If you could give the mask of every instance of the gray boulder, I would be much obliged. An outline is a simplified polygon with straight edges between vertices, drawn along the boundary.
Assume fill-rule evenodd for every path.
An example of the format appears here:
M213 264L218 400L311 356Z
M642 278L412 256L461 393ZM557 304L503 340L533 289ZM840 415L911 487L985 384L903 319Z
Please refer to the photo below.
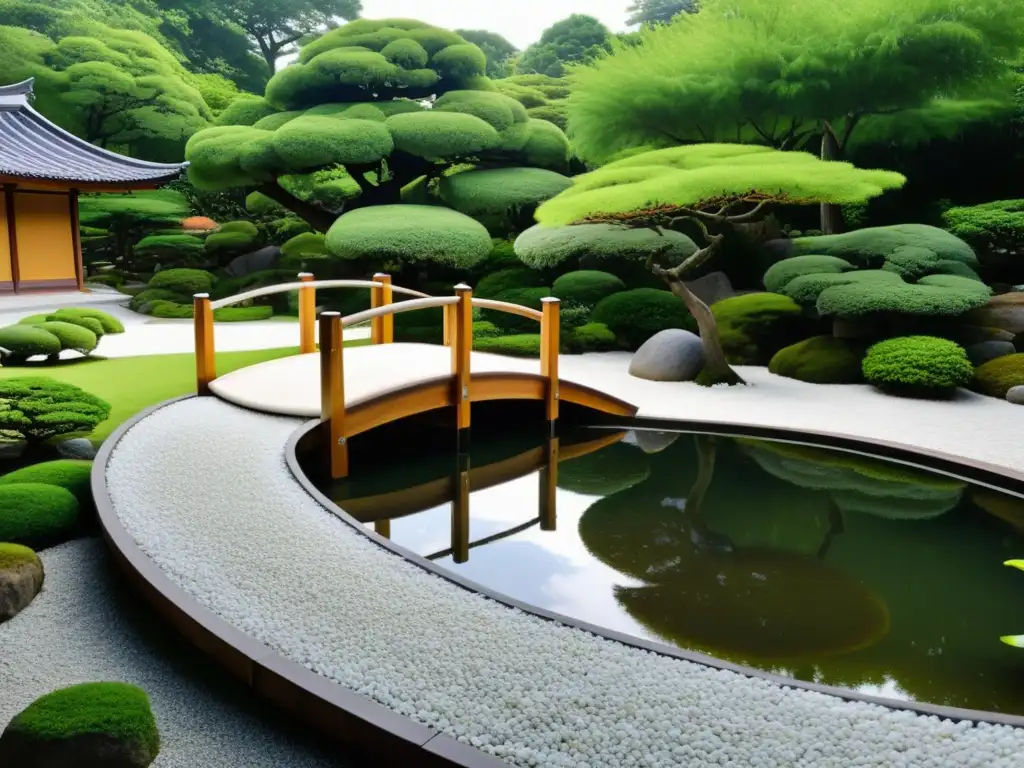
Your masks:
M1014 334L998 328L965 325L951 330L947 338L966 348L987 341L1014 341Z
M1024 385L1018 385L1010 388L1007 392L1005 398L1010 403L1018 405L1024 405Z
M93 460L96 455L96 450L92 443L86 438L74 438L60 442L57 446L57 451L62 458L69 459L76 459Z
M44 579L43 565L35 552L24 546L13 544L0 544L0 622L10 619L30 604L41 589Z
M236 257L227 266L225 270L231 277L243 277L253 273L278 268L282 250L277 246L266 246L253 252Z
M968 357L973 365L979 366L993 359L1015 353L1016 351L1014 344L1008 341L985 341L967 347L966 350Z
M702 301L709 306L724 299L737 295L728 277L724 272L716 271L691 281L686 282L686 286Z
M646 341L635 353L629 366L629 374L638 378L656 381L692 381L699 373L705 364L702 343L698 336L688 331L680 329L666 329L656 334Z

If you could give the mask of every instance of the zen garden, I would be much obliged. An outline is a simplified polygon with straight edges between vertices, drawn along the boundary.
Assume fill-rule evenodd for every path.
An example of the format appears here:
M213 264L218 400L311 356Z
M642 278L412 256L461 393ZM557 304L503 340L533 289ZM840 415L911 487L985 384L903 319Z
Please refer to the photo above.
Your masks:
M423 3L420 19L392 0L0 0L0 768L317 768L321 766L733 766L737 768L1021 768L1024 750L1024 3L1014 0L613 0L497 5L456 0Z

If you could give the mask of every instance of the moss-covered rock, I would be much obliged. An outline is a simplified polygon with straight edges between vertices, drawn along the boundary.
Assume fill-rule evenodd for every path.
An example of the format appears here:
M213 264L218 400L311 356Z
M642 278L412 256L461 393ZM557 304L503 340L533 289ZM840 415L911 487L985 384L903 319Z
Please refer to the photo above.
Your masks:
M964 318L965 322L975 325L1001 329L1014 334L1024 334L1024 291L1017 291L991 297L986 303L968 312Z
M80 325L61 321L47 321L31 327L51 333L58 339L61 345L61 350L70 350L79 352L86 355L90 353L96 348L98 341L97 336L87 328Z
M552 294L561 300L574 302L588 306L593 306L609 295L626 290L626 284L615 275L605 272L593 270L579 270L567 273L556 279L552 285Z
M877 343L869 348L862 363L862 370L866 381L882 388L906 394L929 396L940 396L958 387L967 385L971 380L974 370L963 348L949 340L926 336L911 336L891 339Z
M815 336L779 350L771 359L768 370L774 374L810 383L827 384L851 384L863 381L861 365L866 349L866 344L853 340L835 338L831 336Z
M30 545L51 545L67 539L73 534L79 522L80 505L74 495L69 491L59 487L40 483L13 483L0 486L0 540Z
M8 620L28 606L41 589L44 579L44 571L42 563L34 551L21 545L9 543L0 543L0 622Z
M578 265L581 258L587 258L597 263L604 259L629 261L641 263L653 252L663 252L666 263L677 264L697 251L697 244L690 238L673 230L619 227L611 224L596 223L561 227L544 227L537 225L526 230L515 240L515 252L529 266L539 269L564 264Z
M638 288L613 294L598 302L592 314L592 321L606 325L628 349L635 350L656 333L669 328L678 328L697 331L696 323L682 302L669 291L647 288Z
M975 369L970 388L982 394L1003 399L1010 388L1024 385L1024 353L1018 353L997 358L986 363Z
M58 337L36 324L18 324L0 328L0 346L12 353L3 360L5 364L15 364L23 362L33 356L57 356L61 350L61 343Z
M0 477L0 487L10 484L29 483L51 485L62 488L72 493L83 507L91 507L93 503L91 487L91 478L92 462L88 460L60 459L35 464L12 471Z
M0 764L15 766L74 766L78 768L144 768L154 761L160 749L159 733L146 693L136 686L114 682L81 683L53 692L38 699L14 718L0 737Z
M754 293L729 298L715 303L711 308L717 323L722 344L730 363L742 365L767 365L778 351L814 334L815 324L805 316L800 306L788 297L772 293Z

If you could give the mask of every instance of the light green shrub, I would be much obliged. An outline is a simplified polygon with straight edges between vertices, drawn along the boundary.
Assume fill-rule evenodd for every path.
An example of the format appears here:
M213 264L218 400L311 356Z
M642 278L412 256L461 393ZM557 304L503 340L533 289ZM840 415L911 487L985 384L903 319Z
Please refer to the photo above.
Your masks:
M775 354L781 349L814 334L814 324L805 317L800 306L788 297L772 293L754 293L727 298L712 305L711 310L717 322L721 343L730 363L742 365L767 365Z
M50 333L57 337L61 345L61 350L73 350L87 355L96 348L98 340L95 334L87 328L67 322L57 321L47 321L31 327L37 328Z
M90 331L99 339L106 333L100 321L94 318L75 315L63 315L56 313L46 317L46 321L56 321L79 326Z
M769 371L778 375L810 383L829 384L853 384L863 381L862 362L866 350L865 345L854 340L835 338L831 336L815 336L779 350L770 360Z
M87 507L92 506L91 476L92 462L88 460L59 459L32 465L15 470L0 477L0 485L30 483L56 486L71 492L82 506Z
M574 329L568 336L564 344L567 352L574 353L601 352L616 350L619 346L615 334L603 323L591 322Z
M865 380L879 387L907 394L929 396L940 395L970 382L974 371L963 348L953 342L941 338L925 336L909 336L882 341L869 348L862 364L862 369Z
M519 357L539 357L541 346L541 334L514 334L502 336L474 339L473 347L475 351Z
M99 321L105 334L112 334L123 333L125 329L122 323L115 317L109 313L98 309L85 307L83 308L65 308L59 309L47 319L57 319L71 322L70 317L81 317L93 319Z
M181 268L158 271L147 284L149 289L163 289L187 297L191 299L196 293L209 293L212 289L215 279L214 275L204 270Z
M56 436L75 433L87 434L110 415L110 405L106 401L71 384L39 375L0 379L0 400L6 407L0 410L0 430L22 438L31 444L37 444Z
M129 302L129 308L137 312L148 313L147 306L159 301L181 304L192 303L192 297L174 291L161 288L154 289L148 288L134 295Z
M0 328L0 347L7 349L11 354L3 360L5 364L19 364L31 357L41 355L49 357L59 354L61 347L60 339L37 324L20 324Z
M0 540L32 546L52 545L67 539L78 525L80 504L70 491L56 486L39 483L12 483L0 486Z

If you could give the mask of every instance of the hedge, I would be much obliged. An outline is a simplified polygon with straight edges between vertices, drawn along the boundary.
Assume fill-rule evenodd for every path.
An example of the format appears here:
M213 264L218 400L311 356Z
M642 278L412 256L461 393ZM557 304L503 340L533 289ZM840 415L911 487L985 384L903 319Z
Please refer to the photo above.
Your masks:
M607 272L592 270L577 270L563 275L555 280L552 286L552 292L554 296L565 301L570 301L589 306L595 306L599 301L612 294L626 290L626 285L620 278Z
M486 338L474 339L473 348L477 351L519 357L539 357L541 346L541 335L537 334L518 334Z
M147 285L151 289L163 289L183 295L191 299L196 293L210 293L215 279L214 275L204 270L181 268L175 268L156 273Z
M181 304L191 303L193 299L189 296L170 290L162 288L147 288L132 297L129 303L129 308L138 312L145 312L146 305L159 301Z
M769 371L774 374L810 383L829 384L851 384L863 381L862 362L866 350L865 345L854 340L840 339L829 336L815 336L779 350L770 360Z
M29 358L38 355L51 356L58 355L61 350L61 340L52 333L39 327L39 325L19 324L0 328L0 346L10 351L11 355L3 361L8 364L23 362Z
M122 323L115 317L109 313L102 310L91 308L60 308L48 318L73 322L67 318L75 317L88 318L97 320L101 325L105 334L114 334L123 333L125 329Z
M877 343L869 348L862 364L863 377L871 384L900 393L925 396L940 395L970 382L974 371L963 348L949 340L926 336L911 336L891 339Z
M615 334L606 325L596 322L591 322L574 329L564 340L565 350L571 353L579 353L613 351L619 347Z
M542 287L545 283L543 277L540 272L522 267L498 270L481 279L475 288L474 295L480 298L494 298L506 291L514 289Z
M539 329L539 322L533 319L511 314L500 310L484 310L483 319L487 320L507 333L528 333ZM551 289L546 287L516 288L504 291L494 296L495 300L523 306L536 310L540 310L542 306L542 299L551 296Z
M62 350L73 350L87 355L96 348L98 341L97 336L87 328L67 322L57 321L47 321L31 327L51 333L59 340Z
M215 322L230 322L259 321L268 319L273 316L273 307L265 305L256 305L247 307L237 306L224 307L214 310L213 317ZM181 304L170 301L155 300L149 303L149 312L153 317L167 319L179 319L192 318L194 314L194 306L190 304Z
M92 506L91 476L92 462L88 460L59 459L32 465L15 470L0 477L0 485L29 483L50 485L62 488L72 493L83 507Z
M681 301L668 291L651 288L638 288L616 293L601 300L595 307L591 317L592 321L606 325L626 347L635 350L652 336L662 330L670 328L679 328L697 332L696 322Z
M997 358L987 362L975 369L970 388L975 391L992 397L1005 398L1007 391L1014 386L1024 385L1024 353L1018 353Z
M39 483L11 483L0 485L0 540L32 546L53 545L67 539L78 525L80 505L75 496L69 491L56 486Z
M92 332L99 340L105 333L102 323L98 320L94 318L75 315L63 315L56 313L46 317L46 321L57 321L79 326Z
M814 324L805 317L800 306L788 297L772 293L754 293L727 298L713 304L711 310L716 320L723 348L730 363L741 365L767 365L779 350L812 335L814 331Z

